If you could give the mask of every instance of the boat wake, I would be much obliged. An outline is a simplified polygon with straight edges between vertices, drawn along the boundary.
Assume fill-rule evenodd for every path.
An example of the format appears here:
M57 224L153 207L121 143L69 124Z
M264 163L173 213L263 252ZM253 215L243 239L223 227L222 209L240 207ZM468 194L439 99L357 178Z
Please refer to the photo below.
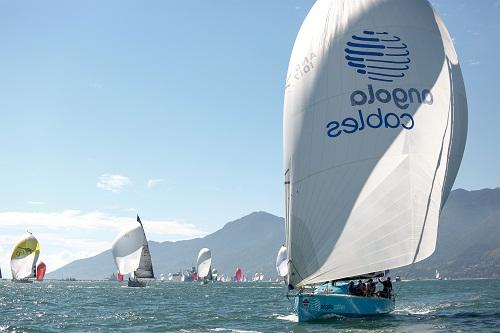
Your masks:
M239 333L263 333L258 331L252 330L233 329L229 328L212 328L214 329L209 329L209 331L216 332L222 332Z
M418 308L407 307L409 308L396 309L393 314L406 315L424 315L429 314L435 312L435 310L430 307L424 307Z
M293 322L298 322L298 318L296 314L295 313L291 313L293 314L285 315L274 314L272 315L276 317L276 319L281 320Z
M437 312L438 311L458 306L450 303L441 303L443 304L427 305L422 305L406 306L401 308L397 307L394 312L395 314L410 315L425 315Z

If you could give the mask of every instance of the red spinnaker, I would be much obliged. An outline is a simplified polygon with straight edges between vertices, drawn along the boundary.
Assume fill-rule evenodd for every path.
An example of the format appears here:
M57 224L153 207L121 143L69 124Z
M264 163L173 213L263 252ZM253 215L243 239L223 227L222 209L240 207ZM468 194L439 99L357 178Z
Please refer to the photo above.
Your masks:
M199 273L195 272L193 274L193 281L198 281L198 274Z
M42 281L44 277L46 270L46 265L42 262L40 262L37 267L36 272L36 277L38 281Z
M238 267L236 271L235 277L235 281L240 282L242 281L242 270Z
M123 275L120 273L118 273L117 278L118 281L123 281Z

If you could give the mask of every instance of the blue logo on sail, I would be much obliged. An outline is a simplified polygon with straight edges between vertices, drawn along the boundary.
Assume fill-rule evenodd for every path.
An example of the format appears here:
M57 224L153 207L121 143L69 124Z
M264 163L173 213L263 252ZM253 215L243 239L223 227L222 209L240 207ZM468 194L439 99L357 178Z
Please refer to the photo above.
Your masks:
M387 32L378 32L365 30L362 35L353 35L351 39L347 44L345 60L346 58L348 66L355 68L357 73L368 76L369 80L387 82L392 82L396 79L405 77L405 73L409 68L410 58L408 57L410 53L405 43L401 41L399 36L391 35Z

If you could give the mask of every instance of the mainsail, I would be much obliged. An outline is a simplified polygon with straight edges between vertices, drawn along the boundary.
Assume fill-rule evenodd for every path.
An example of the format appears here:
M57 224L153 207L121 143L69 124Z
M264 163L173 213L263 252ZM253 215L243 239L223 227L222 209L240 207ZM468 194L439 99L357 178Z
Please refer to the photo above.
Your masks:
M450 35L439 17L426 0L318 0L307 16L297 37L290 60L285 91L284 122L284 164L286 191L286 225L288 257L288 283L296 287L399 267L423 260L434 252L440 213L455 180L464 150L467 130L467 107L464 83L458 61Z
M135 277L140 278L154 278L154 276L151 256L150 253L146 236L143 228L142 223L138 215L137 216L137 221L141 226L144 235L144 239L141 257L140 261L139 266L135 272Z
M199 253L198 255L197 262L197 267L198 279L202 279L208 276L211 271L211 262L212 260L211 253L210 249L206 248L202 248Z
M28 232L16 243L12 252L11 257L11 266L12 278L18 280L22 279L35 277L36 267L36 263L38 259L40 252L40 245L38 241L32 234Z

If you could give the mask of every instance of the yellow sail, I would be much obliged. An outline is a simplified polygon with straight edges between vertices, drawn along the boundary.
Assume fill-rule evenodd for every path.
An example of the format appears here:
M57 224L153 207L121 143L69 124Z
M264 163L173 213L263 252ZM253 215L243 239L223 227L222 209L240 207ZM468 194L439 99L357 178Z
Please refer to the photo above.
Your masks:
M39 257L40 249L40 245L38 241L31 233L27 233L15 245L11 255L11 265L12 277L15 279L22 279L31 277L35 277L36 263Z

